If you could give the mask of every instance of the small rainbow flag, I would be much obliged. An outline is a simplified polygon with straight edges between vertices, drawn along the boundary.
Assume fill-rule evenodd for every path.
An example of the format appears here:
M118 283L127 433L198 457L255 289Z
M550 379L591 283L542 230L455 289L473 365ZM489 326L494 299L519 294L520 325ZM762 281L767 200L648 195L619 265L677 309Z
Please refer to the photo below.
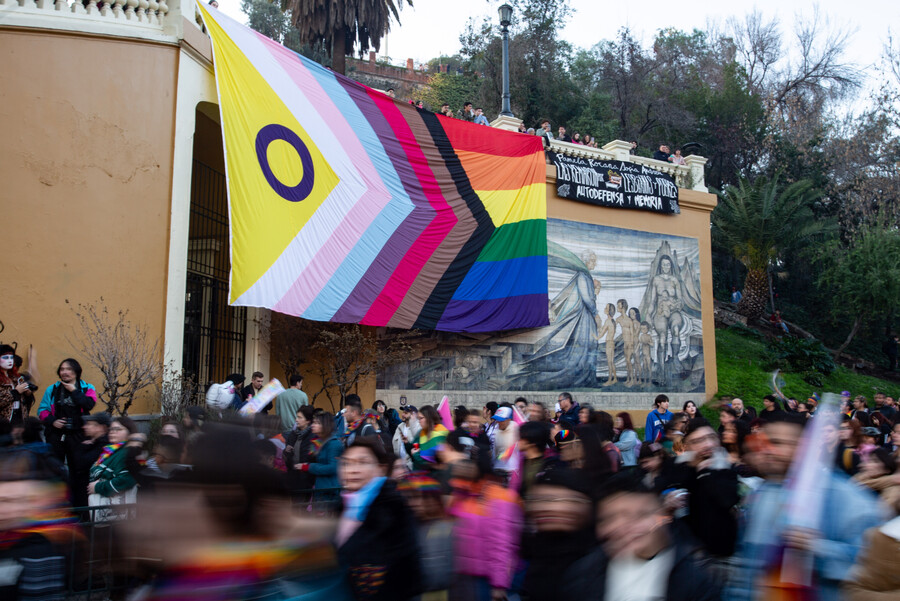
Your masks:
M396 100L328 70L240 24L202 2L198 4L212 41L225 149L231 237L230 304L256 306L310 319L380 326L478 332L548 325L548 300L545 162L541 138L449 119Z

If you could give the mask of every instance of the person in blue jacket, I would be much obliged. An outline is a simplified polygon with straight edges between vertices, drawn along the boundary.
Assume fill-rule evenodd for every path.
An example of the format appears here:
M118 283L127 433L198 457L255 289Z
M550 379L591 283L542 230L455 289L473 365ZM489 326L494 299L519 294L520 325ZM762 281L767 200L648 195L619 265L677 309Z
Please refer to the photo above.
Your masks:
M664 437L665 429L665 425L672 419L673 415L668 409L669 405L669 398L664 394L660 394L655 399L654 404L654 408L647 416L645 427L645 441L650 442L658 442Z
M312 424L311 462L295 464L294 469L305 471L315 476L315 486L314 501L317 511L331 511L337 508L340 497L340 482L338 476L338 460L344 449L344 445L338 437L334 435L334 419L328 414L322 413L314 416Z

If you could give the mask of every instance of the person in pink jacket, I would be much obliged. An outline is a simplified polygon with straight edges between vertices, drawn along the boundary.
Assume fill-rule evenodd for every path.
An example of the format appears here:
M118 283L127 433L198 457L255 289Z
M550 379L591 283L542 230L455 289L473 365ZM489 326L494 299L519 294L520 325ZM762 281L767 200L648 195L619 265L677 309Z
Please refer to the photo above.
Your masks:
M490 456L485 462L471 456L480 450L476 446L468 449L452 449L445 452L446 461L451 464L453 494L448 513L456 519L454 530L454 576L449 592L449 601L499 601L506 598L519 561L519 545L523 523L523 507L517 494L512 490L503 487L490 470Z

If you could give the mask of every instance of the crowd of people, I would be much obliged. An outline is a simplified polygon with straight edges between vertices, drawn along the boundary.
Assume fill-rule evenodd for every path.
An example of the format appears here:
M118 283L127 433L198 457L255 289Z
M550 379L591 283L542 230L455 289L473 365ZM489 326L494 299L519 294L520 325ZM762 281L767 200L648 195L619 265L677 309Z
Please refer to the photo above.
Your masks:
M872 407L864 397L843 393L840 404L821 403L817 394L802 402L768 395L759 414L737 397L717 404L718 425L707 421L692 400L673 413L668 396L657 395L640 437L629 412L610 413L578 403L572 393L559 393L555 406L524 398L477 408L405 404L393 409L380 400L367 410L358 395L349 395L337 415L309 405L300 376L263 411L243 416L240 408L263 389L263 374L253 374L249 385L236 373L210 397L209 406L189 406L182 419L164 418L151 443L130 418L95 411L98 397L75 359L65 359L57 370L58 381L44 391L36 416L4 414L0 426L0 590L5 598L58 598L75 577L72 540L85 543L84 527L104 521L116 521L118 565L136 598L287 599L291 598L500 600L609 599L659 600L899 598L900 578L891 563L900 546L899 422L895 400L878 393ZM25 392L7 383L3 389L20 402ZM17 374L4 361L0 368L7 379Z

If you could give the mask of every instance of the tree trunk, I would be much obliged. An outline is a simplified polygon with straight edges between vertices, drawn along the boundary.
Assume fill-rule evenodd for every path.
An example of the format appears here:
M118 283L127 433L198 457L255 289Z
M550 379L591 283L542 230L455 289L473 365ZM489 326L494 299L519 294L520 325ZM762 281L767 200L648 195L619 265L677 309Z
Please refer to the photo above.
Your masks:
M346 51L346 43L344 27L340 26L335 29L333 36L332 51L332 70L338 74L345 75L346 65L345 59Z
M738 313L748 318L748 322L757 318L763 314L767 301L768 283L767 274L765 269L749 269L745 281L741 300L738 304L737 309Z
M766 271L768 291L770 299L771 309L772 313L774 313L776 309L774 298L774 290L772 280L772 276L771 269L767 269Z
M862 319L862 315L857 315L854 322L850 332L845 340L839 348L834 351L834 356L837 357L848 347L854 338L858 331L860 327Z

